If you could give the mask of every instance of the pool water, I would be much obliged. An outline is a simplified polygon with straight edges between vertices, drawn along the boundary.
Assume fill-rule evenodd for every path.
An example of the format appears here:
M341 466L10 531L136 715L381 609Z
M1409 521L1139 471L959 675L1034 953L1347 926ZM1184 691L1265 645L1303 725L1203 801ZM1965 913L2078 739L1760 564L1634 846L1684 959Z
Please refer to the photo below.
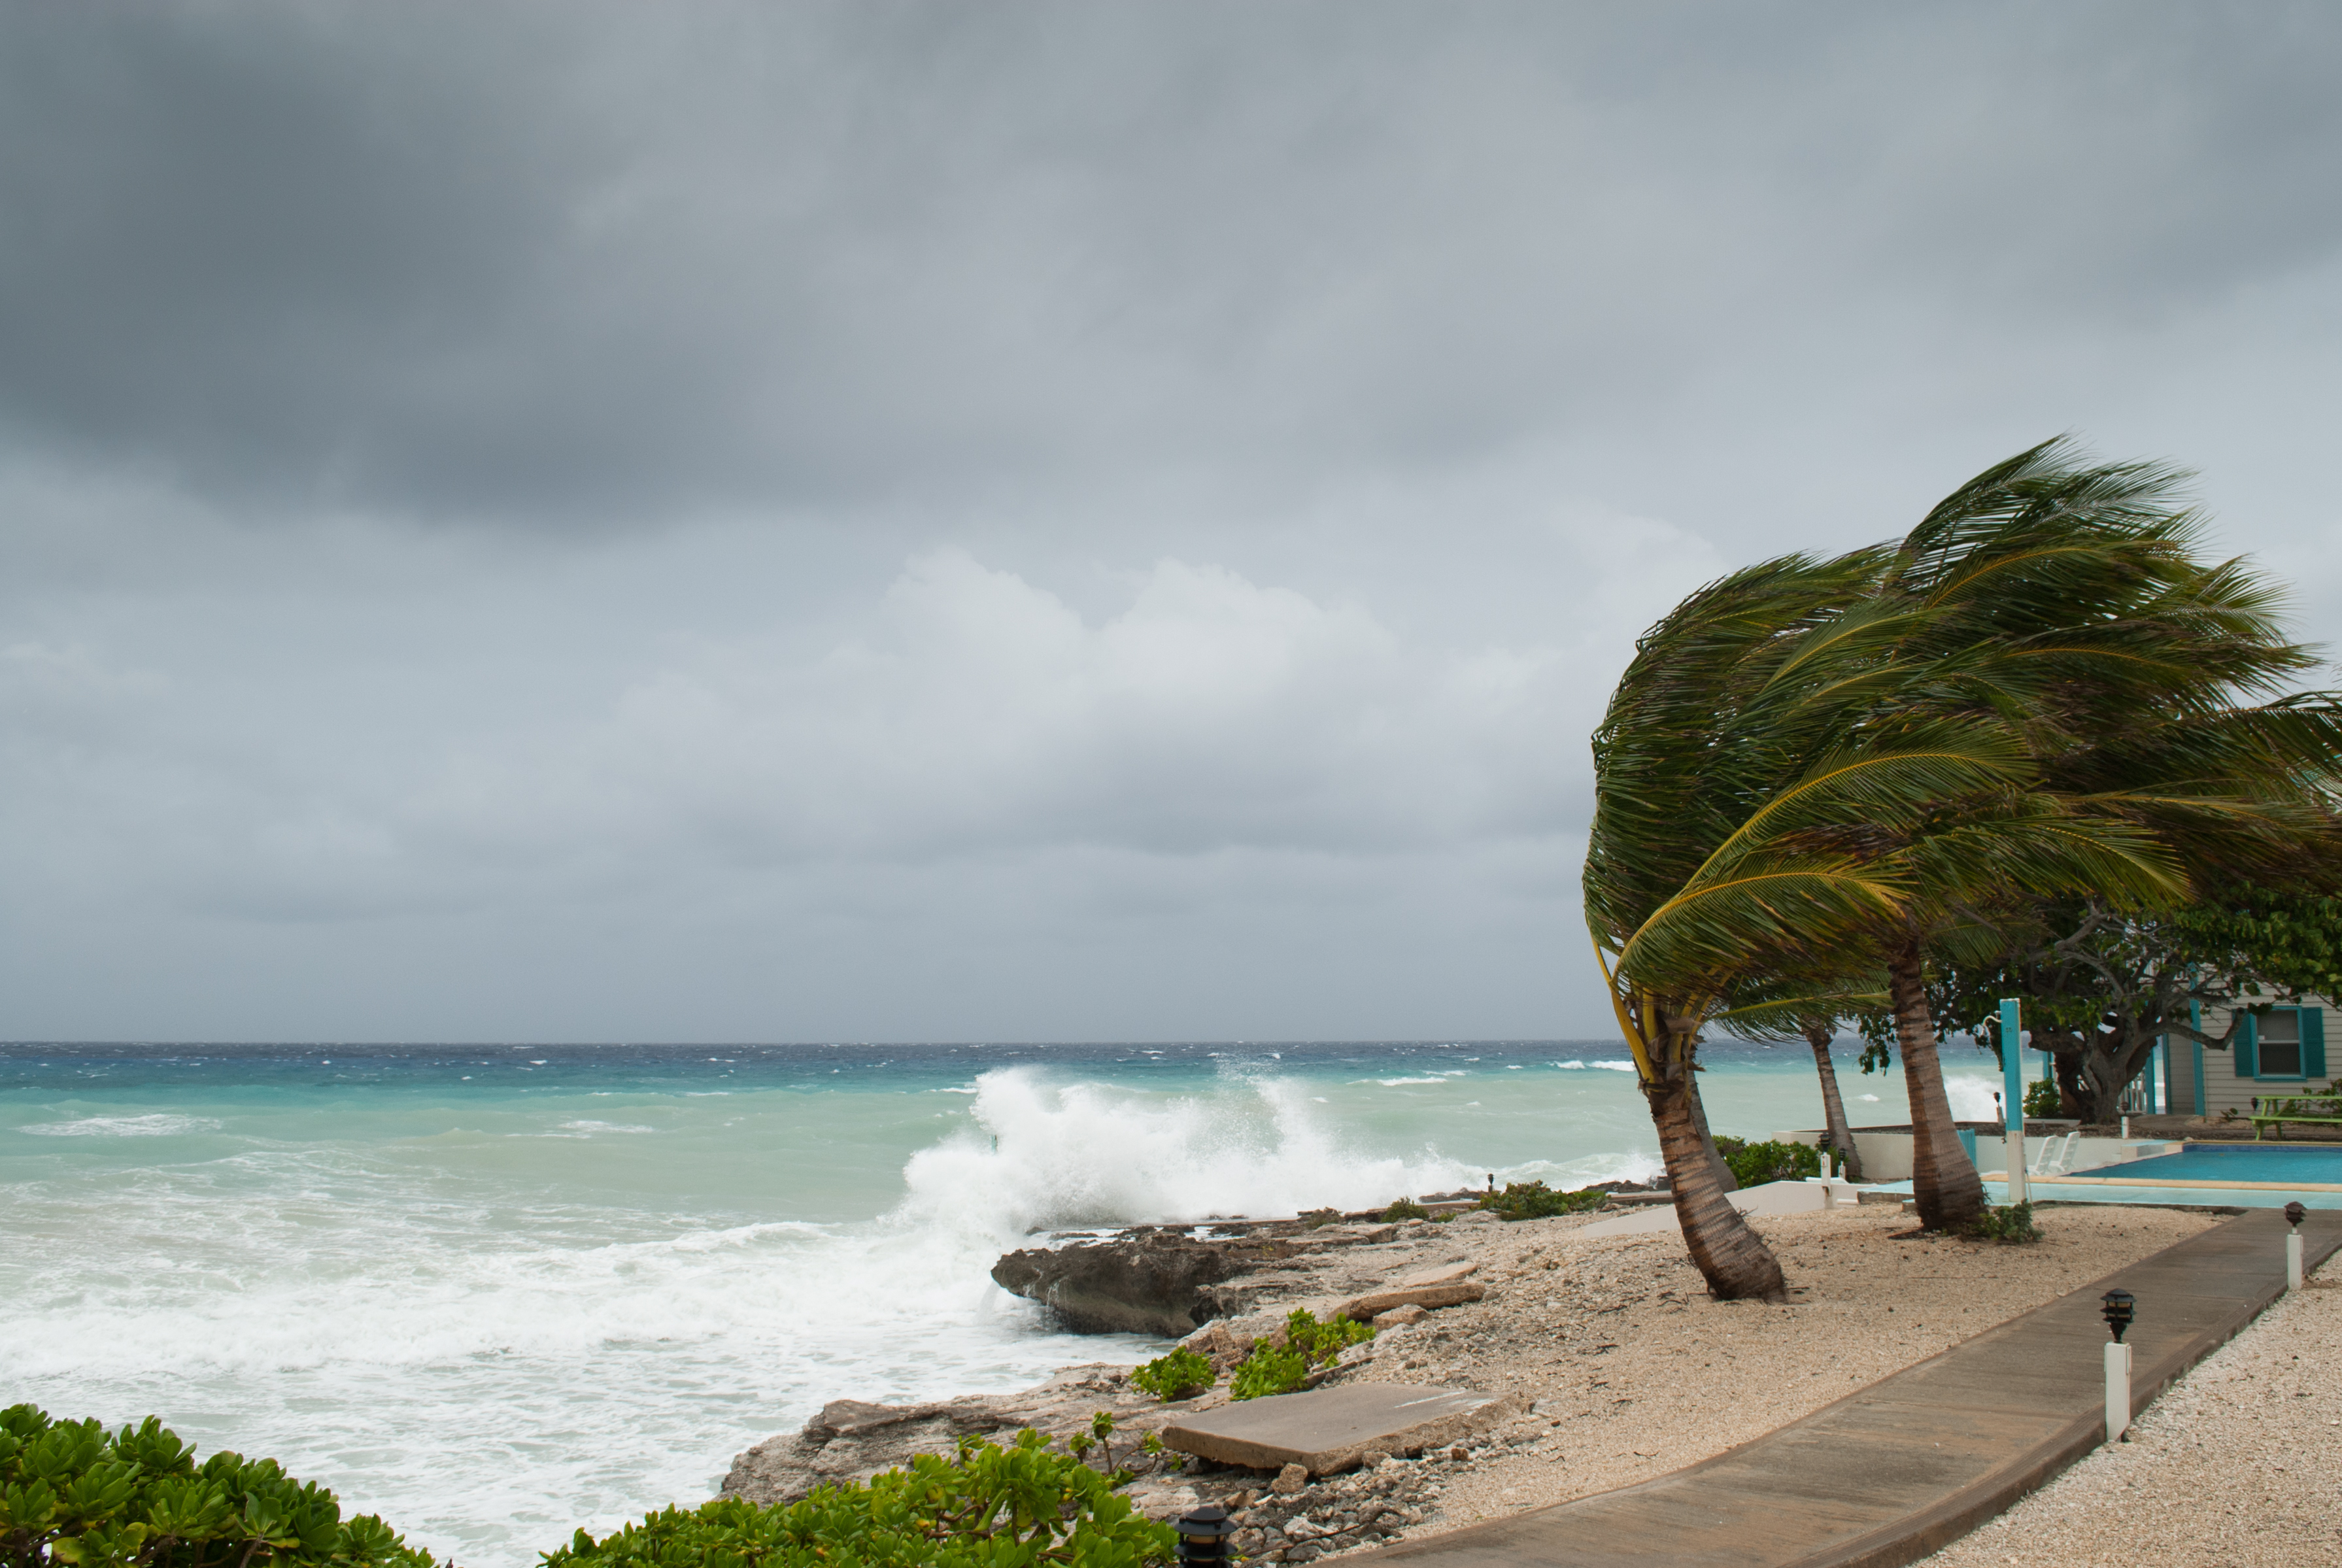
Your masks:
M2234 1145L2188 1144L2181 1154L2150 1157L2080 1174L2108 1175L2118 1170L2125 1183L2148 1185L2169 1181L2280 1183L2307 1190L2329 1186L2342 1191L2342 1144L2274 1146L2266 1144Z

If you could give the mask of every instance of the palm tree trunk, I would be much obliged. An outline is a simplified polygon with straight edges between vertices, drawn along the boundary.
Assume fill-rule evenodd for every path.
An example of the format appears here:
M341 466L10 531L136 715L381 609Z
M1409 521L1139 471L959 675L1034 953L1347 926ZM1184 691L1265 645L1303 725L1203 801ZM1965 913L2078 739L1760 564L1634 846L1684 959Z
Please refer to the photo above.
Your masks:
M1712 1295L1721 1300L1753 1298L1772 1302L1787 1301L1786 1281L1777 1261L1727 1199L1716 1175L1718 1164L1713 1143L1702 1129L1689 1062L1679 1059L1661 1064L1661 1081L1646 1088L1682 1233L1695 1264L1707 1281Z
M1685 1079L1691 1113L1698 1136L1708 1152L1708 1156L1721 1190L1727 1193L1738 1190L1737 1179L1716 1146L1712 1131L1705 1114L1704 1098L1700 1092L1696 1074L1687 1074Z
M1888 980L1914 1130L1914 1193L1917 1213L1925 1228L1938 1231L1966 1228L1981 1217L1987 1205L1980 1175L1962 1147L1949 1111L1926 994L1918 944L1914 938L1888 961Z
M1805 1024L1804 1033L1814 1053L1825 1106L1827 1146L1837 1151L1846 1180L1862 1180L1859 1154L1848 1124L1831 1053L1835 1035L1827 1024L1817 1022Z

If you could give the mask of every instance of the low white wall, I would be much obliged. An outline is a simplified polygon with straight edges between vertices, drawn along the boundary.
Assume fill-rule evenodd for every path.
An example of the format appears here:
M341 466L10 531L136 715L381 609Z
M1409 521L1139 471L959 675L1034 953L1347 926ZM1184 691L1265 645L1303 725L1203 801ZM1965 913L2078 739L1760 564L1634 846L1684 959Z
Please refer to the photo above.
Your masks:
M1912 1174L1915 1135L1908 1133L1852 1129L1866 1183L1889 1183L1908 1180ZM2077 1144L2068 1171L2077 1174L2098 1167L2177 1151L2177 1145L2167 1143L2085 1136ZM1977 1159L1981 1171L2001 1172L2007 1164L2004 1135L1979 1132ZM1818 1149L1826 1137L1826 1129L1773 1133L1773 1141L1802 1143ZM2029 1135L2026 1140L2026 1158L2028 1170L2038 1164L2052 1138Z

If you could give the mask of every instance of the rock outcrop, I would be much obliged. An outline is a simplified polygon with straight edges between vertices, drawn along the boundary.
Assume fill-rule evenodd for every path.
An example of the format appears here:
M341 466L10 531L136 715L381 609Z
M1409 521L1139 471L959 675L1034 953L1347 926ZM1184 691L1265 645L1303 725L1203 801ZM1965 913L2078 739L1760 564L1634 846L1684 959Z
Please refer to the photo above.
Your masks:
M1114 1412L1119 1427L1112 1441L1118 1462L1127 1443L1131 1466L1146 1474L1156 1467L1136 1450L1145 1434L1205 1402L1225 1403L1225 1394L1166 1406L1128 1386L1126 1367L1096 1364L1065 1369L1036 1388L1005 1395L975 1395L913 1405L887 1405L845 1399L830 1402L796 1433L774 1437L736 1456L719 1493L764 1503L796 1502L820 1485L868 1481L874 1474L902 1466L919 1453L949 1454L959 1438L972 1433L1005 1443L1016 1430L1031 1427L1055 1439L1088 1429L1095 1412Z
M1188 1334L1204 1323L1242 1310L1251 1293L1219 1288L1242 1275L1336 1242L1336 1238L1295 1242L1280 1238L1202 1242L1176 1232L1141 1231L1113 1240L1007 1253L994 1265L990 1274L1003 1288L1051 1308L1068 1329L1077 1333L1133 1333L1174 1339ZM1363 1238L1344 1233L1338 1241L1354 1243Z

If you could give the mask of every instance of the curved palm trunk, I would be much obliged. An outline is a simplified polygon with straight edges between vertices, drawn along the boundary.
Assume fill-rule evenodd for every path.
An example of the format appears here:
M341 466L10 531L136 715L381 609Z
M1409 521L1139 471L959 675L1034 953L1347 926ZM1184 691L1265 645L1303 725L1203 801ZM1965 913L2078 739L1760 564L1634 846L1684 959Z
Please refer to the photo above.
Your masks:
M1987 1206L1980 1175L1960 1144L1943 1084L1935 1034L1926 998L1921 959L1916 939L1889 959L1888 980L1914 1130L1914 1196L1922 1224L1928 1230L1961 1229L1980 1218Z
M1847 1119L1831 1052L1835 1035L1827 1026L1817 1022L1806 1024L1803 1031L1814 1053L1826 1111L1826 1144L1837 1152L1846 1180L1862 1181L1859 1155Z
M1787 1300L1786 1281L1777 1261L1726 1198L1713 1143L1705 1134L1687 1052L1679 1046L1658 1064L1661 1078L1645 1087L1683 1234L1693 1261L1718 1300L1753 1298L1774 1302Z
M1705 1113L1704 1101L1696 1074L1686 1074L1686 1081L1690 1112L1702 1146L1706 1148L1716 1180L1722 1191L1727 1193L1738 1190L1737 1179L1716 1146L1713 1133Z

